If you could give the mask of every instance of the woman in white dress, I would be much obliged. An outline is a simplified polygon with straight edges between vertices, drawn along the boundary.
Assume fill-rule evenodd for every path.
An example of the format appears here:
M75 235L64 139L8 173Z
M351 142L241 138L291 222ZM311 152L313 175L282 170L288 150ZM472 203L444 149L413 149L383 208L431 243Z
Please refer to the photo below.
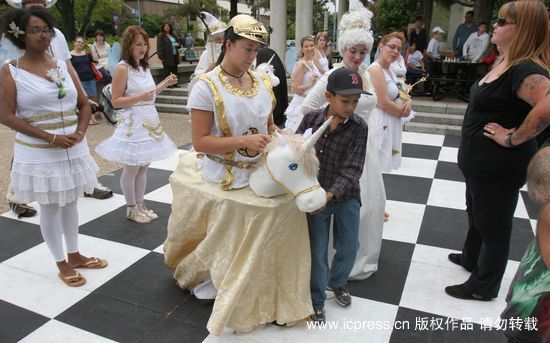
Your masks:
M384 217L384 210L386 199L385 191L378 154L374 148L373 139L381 134L382 127L375 125L378 119L372 115L377 101L376 94L372 85L367 67L363 62L372 49L373 37L370 28L372 13L356 0L351 0L350 5L350 12L343 15L339 26L338 45L343 59L341 63L335 64L333 69L324 74L307 96L302 105L302 110L304 114L325 105L325 94L328 77L332 71L343 66L358 71L363 78L363 83L372 95L361 95L356 111L368 124L368 140L364 171L360 180L362 206L360 211L359 248L354 266L349 278L353 280L361 280L370 277L378 268L378 261L381 247Z
M306 36L301 39L300 43L301 47L300 51L301 57L295 65L292 77L292 83L291 90L294 95L292 100L285 112L287 119L285 125L285 131L289 133L294 133L300 124L303 118L301 107L304 99L308 92L315 84L321 74L313 62L314 53L315 49L314 44L314 40L312 36Z
M91 192L97 183L96 174L99 168L90 155L85 135L91 114L91 109L85 93L79 82L76 73L68 70L65 61L59 61L47 53L53 34L53 18L46 10L34 8L13 10L3 17L3 33L19 48L25 50L23 56L4 65L0 72L0 122L16 131L13 166L10 177L10 185L13 191L15 200L26 203L36 200L40 206L40 229L45 242L57 264L60 279L68 286L76 287L84 284L86 280L75 268L105 268L108 262L102 259L86 257L80 254L78 244L78 222L77 199L85 192ZM66 260L63 248L64 237L68 255ZM76 107L80 113L77 117Z
M327 32L324 31L316 33L315 40L314 62L321 75L325 73L329 70L329 58L327 55L328 49L329 51L328 44L328 36Z
M390 67L396 60L400 58L403 47L403 40L400 33L395 33L391 33L383 37L379 45L380 53L377 60L371 64L368 70L371 75L373 85L378 96L378 101L375 110L377 117L381 119L377 124L383 128L382 135L378 136L376 140L376 149L378 152L383 172L388 172L401 166L402 152L402 127L401 118L409 116L412 109L412 100L401 101L399 98L399 89L396 81L396 77Z
M137 26L129 26L124 32L122 38L122 60L115 68L112 85L112 103L115 108L121 108L116 130L111 137L99 144L96 148L96 152L105 159L125 165L121 177L121 187L127 203L126 217L136 223L148 223L157 218L157 214L147 208L144 203L144 198L148 166L151 162L164 159L173 155L177 150L176 146L163 130L154 104L155 96L170 86L177 84L177 76L171 73L166 79L156 86L150 71L148 61L149 48L147 43L149 39L146 32Z
M311 263L306 217L289 197L263 198L256 196L248 187L251 165L258 162L273 133L278 129L271 114L276 103L269 78L266 74L250 69L256 57L260 44L265 44L268 35L263 25L248 15L237 15L228 23L220 63L213 70L199 76L189 97L188 107L191 108L193 146L199 153L181 153L178 167L170 178L174 198L164 248L165 264L174 270L174 278L181 287L190 290L202 304L214 304L207 328L213 335L221 335L225 327L241 332L275 321L281 324L295 322L306 318L313 312L309 288ZM196 163L198 159L203 170L197 170Z

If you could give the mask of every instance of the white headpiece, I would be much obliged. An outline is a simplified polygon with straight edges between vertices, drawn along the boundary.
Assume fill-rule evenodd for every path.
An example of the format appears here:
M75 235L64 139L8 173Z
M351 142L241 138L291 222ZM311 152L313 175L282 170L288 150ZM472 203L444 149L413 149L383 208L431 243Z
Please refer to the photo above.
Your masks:
M19 9L24 7L25 3L25 1L23 0L6 0L7 3L11 6ZM45 8L49 8L53 6L58 1L56 0L44 0L43 2L45 6Z
M203 14L205 19L206 25L207 25L211 35L212 35L224 32L227 27L227 25L223 22L219 20L214 16L208 12L202 11L201 14Z
M349 48L356 45L366 45L369 53L373 47L374 40L371 28L371 20L374 14L369 10L358 0L350 0L349 11L342 16L338 29L338 47L341 53L345 48Z

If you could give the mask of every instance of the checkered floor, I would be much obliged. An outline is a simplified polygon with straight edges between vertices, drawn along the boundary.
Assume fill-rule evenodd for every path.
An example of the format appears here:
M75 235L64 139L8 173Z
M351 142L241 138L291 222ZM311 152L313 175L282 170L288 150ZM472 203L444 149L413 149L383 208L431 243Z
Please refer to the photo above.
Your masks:
M177 165L177 156L154 164L149 172L146 198L150 207L160 215L160 219L148 225L136 225L124 218L124 201L119 184L120 170L99 180L117 194L107 200L79 199L81 252L107 258L111 264L104 270L84 270L88 283L81 288L69 288L58 280L55 265L41 237L37 217L18 221L9 212L0 217L0 341L47 342L71 341L76 342L138 341L157 342L304 342L308 341L345 342L502 342L505 338L496 330L482 329L481 324L495 324L505 304L504 298L524 250L534 235L536 212L523 190L516 211L509 263L499 297L491 302L458 301L444 294L444 286L461 283L467 279L467 272L447 261L447 253L460 250L466 233L463 178L456 164L458 138L424 134L404 133L403 164L399 170L384 176L388 198L387 209L391 217L385 228L379 271L368 280L350 283L349 288L354 297L352 307L343 310L329 300L327 304L327 319L339 327L330 330L308 329L304 323L293 328L284 328L268 325L246 334L235 335L228 331L221 337L209 336L205 327L211 310L200 305L186 292L177 287L163 261L162 248L172 197L168 177Z

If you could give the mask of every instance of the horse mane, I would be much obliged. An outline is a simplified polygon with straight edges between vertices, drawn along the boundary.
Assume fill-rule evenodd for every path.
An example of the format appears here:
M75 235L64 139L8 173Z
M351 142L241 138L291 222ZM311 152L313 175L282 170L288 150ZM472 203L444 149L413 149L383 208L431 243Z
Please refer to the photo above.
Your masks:
M287 144L295 155L297 160L303 167L307 175L313 175L317 176L319 168L319 161L317 157L314 149L310 149L305 152L303 148L305 141L301 135L295 134L287 135L289 134L283 134L284 137ZM280 144L279 139L275 138L267 145L266 152L275 150Z

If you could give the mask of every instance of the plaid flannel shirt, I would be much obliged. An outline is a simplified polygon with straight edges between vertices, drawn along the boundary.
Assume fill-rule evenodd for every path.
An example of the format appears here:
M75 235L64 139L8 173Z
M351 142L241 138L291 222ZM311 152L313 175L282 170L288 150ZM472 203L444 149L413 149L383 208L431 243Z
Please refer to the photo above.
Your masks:
M315 145L316 154L320 162L320 168L318 176L319 183L326 191L334 194L334 201L342 201L357 198L360 202L360 189L359 180L362 174L365 160L368 129L364 120L354 113L350 118L343 122L339 123L334 131L330 131L330 127L325 131L318 140ZM324 123L329 106L325 108L313 111L305 115L296 133L302 133L309 128L314 132Z

